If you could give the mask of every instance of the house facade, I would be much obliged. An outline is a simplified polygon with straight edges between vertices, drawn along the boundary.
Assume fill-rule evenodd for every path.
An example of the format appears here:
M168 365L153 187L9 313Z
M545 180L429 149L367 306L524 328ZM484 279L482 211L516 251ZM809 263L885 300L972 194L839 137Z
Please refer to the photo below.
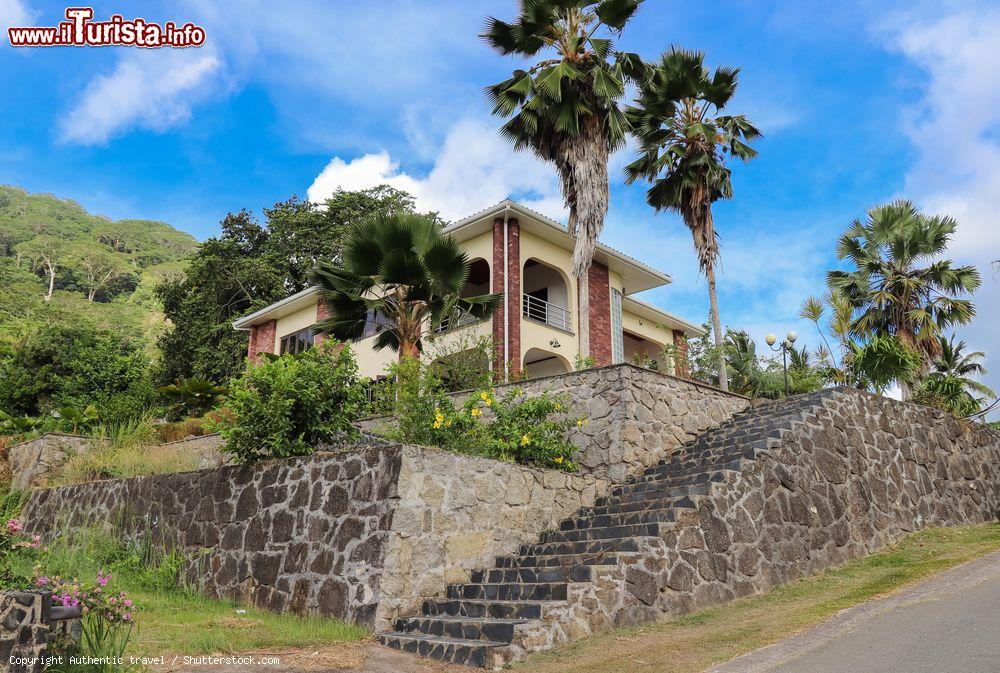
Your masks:
M702 328L631 296L636 293L668 284L671 277L600 243L589 273L590 311L586 317L580 315L577 283L571 272L574 239L565 226L507 199L497 205L448 226L444 231L459 243L471 261L470 275L461 295L474 296L496 291L504 298L492 317L484 321L458 320L456 325L446 325L434 338L438 353L481 336L491 336L495 350L493 368L505 378L518 373L533 378L572 371L581 352L579 320L588 319L590 330L590 355L597 366L636 360L655 361L659 370L686 377L687 337L704 334ZM312 326L329 315L317 287L311 287L233 322L233 328L250 332L248 358L257 362L261 353L295 353L311 346L322 335L313 335ZM373 320L364 337L352 345L362 376L378 378L398 355L388 349L374 350L376 326Z

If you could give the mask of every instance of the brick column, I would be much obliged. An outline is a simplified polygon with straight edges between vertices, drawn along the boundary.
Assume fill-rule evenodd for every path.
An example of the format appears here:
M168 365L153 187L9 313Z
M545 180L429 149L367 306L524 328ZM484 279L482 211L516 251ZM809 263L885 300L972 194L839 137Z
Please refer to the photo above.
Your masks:
M608 268L601 263L593 262L588 272L590 311L589 321L590 333L590 355L594 360L596 366L603 366L612 363L610 286Z
M260 360L259 353L274 353L275 349L274 344L276 329L276 321L273 320L268 322L257 325L251 327L250 338L248 348L248 359L250 363L256 364Z
M690 371L688 355L688 342L683 331L673 330L673 343L675 347L674 364L674 374L679 377L684 378L690 378Z
M505 276L509 276L508 285L508 295L506 306L502 300L492 317L495 354L494 361L494 371L502 376L504 369L504 320L506 315L510 315L508 330L508 354L511 375L521 370L520 345L521 297L520 268L519 226L517 219L509 218L507 222L508 237L507 268L504 268L504 218L496 218L493 223L492 270L492 292L503 293Z
M316 323L326 320L332 316L332 311L328 305L320 298L317 303L316 312ZM314 337L314 344L316 347L320 347L326 335L320 334L316 334Z

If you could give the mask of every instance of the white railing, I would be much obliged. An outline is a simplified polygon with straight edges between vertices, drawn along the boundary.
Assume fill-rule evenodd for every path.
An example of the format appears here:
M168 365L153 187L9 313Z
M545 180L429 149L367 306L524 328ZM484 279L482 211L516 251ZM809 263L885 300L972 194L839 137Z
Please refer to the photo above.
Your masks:
M524 293L522 304L522 316L565 331L571 331L570 313L568 309Z
M474 324L484 319L478 318L466 311L460 309L457 313L457 317L454 315L443 318L439 326L434 329L434 333L439 334L454 330L464 326Z

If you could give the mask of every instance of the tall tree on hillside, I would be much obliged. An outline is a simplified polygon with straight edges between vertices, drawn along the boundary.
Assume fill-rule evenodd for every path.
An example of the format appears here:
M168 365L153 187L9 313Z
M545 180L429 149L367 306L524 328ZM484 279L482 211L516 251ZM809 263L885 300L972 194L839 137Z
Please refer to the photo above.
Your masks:
M715 264L720 254L711 205L719 200L732 198L731 170L726 165L731 156L747 162L758 154L749 144L762 136L744 115L721 115L737 90L739 69L720 67L711 74L705 66L703 53L673 49L664 54L641 85L636 105L628 108L627 113L640 143L638 158L626 167L628 183L643 178L653 183L647 194L647 202L657 210L669 209L679 212L692 235L700 267L707 279L713 328L717 347L722 348L722 330L716 291ZM723 390L729 389L725 364L720 361L719 384Z
M78 268L82 273L82 285L88 301L93 302L99 293L105 290L116 281L132 274L136 269L133 265L128 255L111 250L104 246L97 243L77 243L70 247L68 254L69 263Z
M32 271L45 273L48 281L45 302L51 301L54 291L58 272L62 268L70 249L68 242L64 239L50 235L39 235L32 239L19 244L14 248L19 259L26 259L29 263Z
M322 297L331 309L332 317L315 325L316 331L347 341L363 338L369 329L376 338L374 348L378 350L387 347L398 352L400 358L420 356L423 338L445 322L465 312L480 320L490 317L501 296L492 294L461 298L460 293L468 278L470 262L455 240L443 234L439 223L432 217L408 214L378 216L352 224L343 247L342 260L339 264L320 262L313 281L322 288Z
M500 133L518 149L528 149L556 167L569 217L569 231L576 236L573 259L573 272L578 284L580 313L579 325L583 356L589 355L589 292L588 273L609 206L608 167L609 154L624 144L630 126L619 104L627 85L641 78L644 67L639 55L615 50L611 37L618 37L643 0L568 1L564 0L523 0L518 20L511 24L493 17L488 18L484 38L500 55L534 59L544 52L550 54L526 70L517 68L510 78L486 88L493 114L508 119Z
M981 284L980 273L972 266L954 266L951 260L942 258L958 225L952 217L922 215L910 201L902 200L870 209L865 222L856 219L838 241L837 257L851 263L855 269L847 271L834 270L828 273L828 284L847 298L855 312L851 330L862 340L878 335L896 336L902 344L919 354L922 362L920 374L925 373L931 362L941 354L940 334L952 326L966 324L975 316L975 308L970 300L958 296L973 293ZM904 381L900 383L904 398L909 396L910 384Z

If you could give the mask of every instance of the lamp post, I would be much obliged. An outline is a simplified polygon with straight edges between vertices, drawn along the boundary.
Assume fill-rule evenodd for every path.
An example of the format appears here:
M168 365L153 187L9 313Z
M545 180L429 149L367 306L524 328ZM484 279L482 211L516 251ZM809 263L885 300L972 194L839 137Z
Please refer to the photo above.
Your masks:
M785 339L780 345L776 347L777 337L773 334L769 334L765 337L765 341L772 351L777 352L782 352L785 392L787 398L790 394L790 386L788 373L787 358L788 351L792 350L794 342L797 340L797 333L793 331L789 331Z

